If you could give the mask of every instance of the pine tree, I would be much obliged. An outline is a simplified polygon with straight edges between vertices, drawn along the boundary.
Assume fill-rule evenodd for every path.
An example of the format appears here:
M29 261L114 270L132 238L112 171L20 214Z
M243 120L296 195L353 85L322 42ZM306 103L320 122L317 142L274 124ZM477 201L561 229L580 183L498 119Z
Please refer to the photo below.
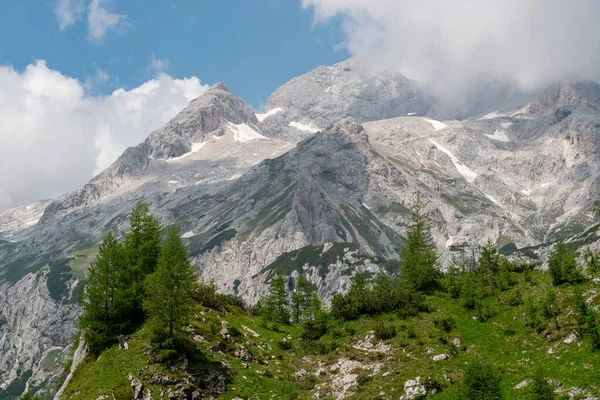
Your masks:
M131 297L133 300L131 313L134 319L139 320L143 319L142 304L144 292L144 279L155 270L160 250L160 224L157 218L149 213L149 208L147 204L143 203L137 203L132 210L130 217L130 230L125 236L124 249L128 271L128 277L130 284Z
M304 275L300 275L297 280L295 289L291 296L292 310L291 317L293 322L297 324L300 323L309 317L311 305L313 298L313 291L309 282Z
M564 242L560 241L556 245L554 249L551 253L548 260L548 269L554 285L560 285L564 283L577 283L582 281L583 277L577 267L577 259L574 251L567 248Z
M438 287L438 283L440 274L436 267L437 257L435 245L431 236L431 230L423 214L423 204L418 195L411 212L410 219L406 237L404 239L404 245L400 252L400 268L402 284L422 292L428 292Z
M290 321L290 313L288 310L288 303L286 287L286 278L282 270L278 270L275 276L271 281L269 289L269 293L265 300L264 313L267 320L276 323L288 324Z
M156 270L145 278L146 296L143 303L144 310L148 317L149 324L157 338L173 338L182 326L186 324L193 312L193 305L190 300L197 289L198 284L194 269L189 260L187 250L180 239L178 227L173 227L169 231L159 254Z
M127 312L130 306L130 299L126 291L126 282L123 276L125 270L122 247L110 231L100 246L98 256L91 265L82 300L83 313L80 318L80 325L84 332L85 340L93 351L100 350L115 339L120 333L128 328L128 319Z

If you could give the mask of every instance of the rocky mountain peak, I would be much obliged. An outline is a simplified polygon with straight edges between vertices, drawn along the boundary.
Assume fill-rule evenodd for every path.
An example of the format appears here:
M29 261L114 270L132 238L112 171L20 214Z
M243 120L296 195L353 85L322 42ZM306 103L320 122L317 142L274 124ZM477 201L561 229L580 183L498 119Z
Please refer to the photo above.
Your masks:
M220 82L210 87L207 92L195 99L166 125L158 130L153 132L143 144L149 156L156 159L167 159L180 156L190 151L193 143L201 143L205 141L208 133L215 131L228 123L238 124L247 123L258 123L252 108L243 100L230 93L225 84Z
M294 78L276 90L267 100L265 111L282 110L261 121L261 128L265 134L271 137L283 137L297 141L347 117L353 117L358 123L410 115L426 115L431 107L431 99L423 91L418 83L395 71L377 71L364 67L357 59L350 59L331 66L322 66L304 75Z
M344 134L350 136L351 138L355 138L368 143L368 136L365 131L362 125L358 123L354 118L348 117L335 124L332 126L328 127L328 132L332 132Z
M228 88L224 82L218 82L209 87L209 88L207 92L215 91L217 90L221 91L230 92Z
M594 82L586 80L569 79L560 81L549 86L545 89L539 98L530 105L529 110L530 114L543 115L551 113L562 107L573 105L589 105L593 107L600 107L600 85Z

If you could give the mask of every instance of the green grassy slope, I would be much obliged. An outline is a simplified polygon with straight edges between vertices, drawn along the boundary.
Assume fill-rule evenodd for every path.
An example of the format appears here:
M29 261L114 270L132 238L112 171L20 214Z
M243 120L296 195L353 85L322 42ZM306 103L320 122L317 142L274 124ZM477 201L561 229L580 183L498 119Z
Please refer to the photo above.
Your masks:
M542 318L540 325L534 330L527 304L531 301L537 304L547 291L554 290L546 273L535 271L527 274L514 274L518 282L512 289L484 299L494 315L483 323L477 318L475 312L465 310L459 300L442 293L427 297L431 312L403 320L395 314L365 317L355 321L331 321L328 333L316 342L307 342L301 339L302 328L294 325L269 326L262 318L231 307L224 314L198 305L195 317L188 327L190 341L198 357L183 370L181 362L171 366L153 362L149 348L149 334L144 326L134 334L129 350L119 350L116 345L104 351L98 359L88 357L78 368L65 393L67 399L94 399L103 394L114 395L116 399L130 399L132 395L129 379L130 374L140 380L156 399L174 389L177 383L192 379L198 368L227 367L227 392L217 397L222 399L249 398L309 399L318 394L319 398L337 398L341 395L354 399L396 399L404 394L404 382L419 377L442 390L428 397L438 399L461 399L460 389L466 366L476 361L483 361L496 367L501 372L503 393L506 399L526 399L532 385L518 390L515 386L532 377L539 366L543 367L546 376L565 399L569 389L579 388L594 396L600 395L600 352L593 352L589 343L580 337L568 344L563 341L577 329L576 316L572 308L573 286L557 287L558 316L556 320ZM597 284L588 280L581 287L592 304L597 306L600 301ZM372 332L382 325L395 327L397 334L390 339L379 341ZM157 373L172 377L172 382L165 384L152 383L152 376ZM447 354L449 359L434 361L433 355ZM225 340L222 336L223 326L228 332ZM455 339L460 339L460 346L454 344ZM522 297L523 302L513 300Z

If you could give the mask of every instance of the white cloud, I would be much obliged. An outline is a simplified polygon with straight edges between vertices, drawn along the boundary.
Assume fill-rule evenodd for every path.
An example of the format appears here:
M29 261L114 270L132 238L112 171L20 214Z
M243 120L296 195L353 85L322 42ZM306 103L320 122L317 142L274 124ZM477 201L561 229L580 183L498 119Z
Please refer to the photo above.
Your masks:
M84 10L83 0L57 0L54 7L54 11L57 19L59 23L60 30L64 30L68 27L72 25L78 20L79 20Z
M203 93L208 88L196 78L175 79L165 74L161 74L138 87L130 90L119 89L106 96L87 95L82 83L47 67L45 61L37 61L20 72L8 66L0 66L0 172L0 212L6 208L65 193L88 181L93 175L108 166L128 147L143 141L149 133L163 125L194 98Z
M440 86L460 81L463 88L471 82L483 76L504 80L515 80L524 90L532 89L568 75L576 74L585 78L600 80L600 29L596 20L600 14L600 3L596 0L557 0L553 1L537 0L467 0L302 0L303 6L313 10L318 21L326 21L335 16L342 16L346 38L344 45L353 54L378 66L398 70L415 79L428 82L436 82Z
M106 7L109 0L92 0L88 8L88 36L90 40L97 42L101 42L109 30L116 30L127 25L127 15L109 12Z

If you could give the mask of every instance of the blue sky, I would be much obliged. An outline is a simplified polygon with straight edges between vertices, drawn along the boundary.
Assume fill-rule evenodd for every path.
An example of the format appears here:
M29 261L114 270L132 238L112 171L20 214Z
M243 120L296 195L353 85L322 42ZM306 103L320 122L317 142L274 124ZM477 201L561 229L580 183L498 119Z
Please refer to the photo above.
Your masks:
M91 38L88 17L90 4L88 0L64 0L75 12L74 22L62 27L56 13L59 0L40 0L32 7L33 1L15 0L3 0L0 6L0 63L11 65L19 71L38 59L46 60L48 67L87 83L86 89L101 95L120 87L127 89L140 85L155 75L157 66L173 77L197 76L204 83L225 82L231 90L257 108L263 105L271 92L289 79L323 64L331 64L348 58L347 50L336 48L343 40L343 32L335 18L326 24L314 24L311 10L303 9L300 0L100 0L98 5L109 14L118 16L118 22L108 28L101 38Z

